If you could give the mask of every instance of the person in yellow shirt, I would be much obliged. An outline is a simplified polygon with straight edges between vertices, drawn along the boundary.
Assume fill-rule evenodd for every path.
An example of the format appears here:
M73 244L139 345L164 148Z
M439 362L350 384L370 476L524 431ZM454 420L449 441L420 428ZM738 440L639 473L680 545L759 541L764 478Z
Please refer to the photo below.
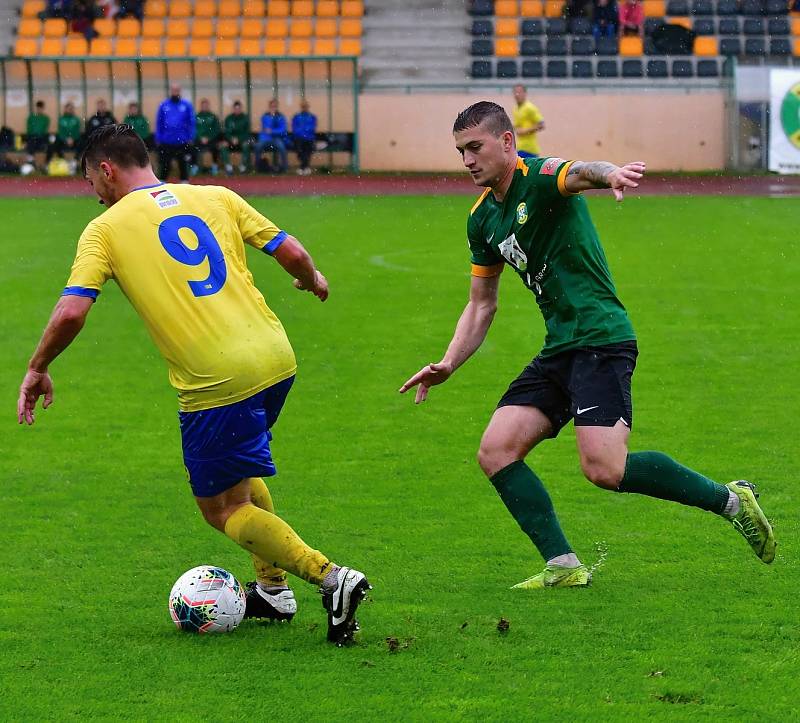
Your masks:
M544 120L539 108L527 99L526 87L518 83L513 89L513 93L516 105L513 111L513 124L516 137L517 152L520 157L527 158L538 158L541 152L537 137L538 133L545 129Z
M19 423L33 424L36 401L42 396L44 409L53 401L53 384L48 370L51 363L78 335L105 282L113 278L138 313L168 365L170 383L177 390L184 462L195 499L206 521L252 554L258 580L248 585L246 616L290 621L297 609L293 593L286 583L286 571L319 586L328 616L328 639L340 646L350 641L358 627L354 613L370 586L363 572L337 565L304 543L286 523L275 515L270 493L262 478L277 474L270 450L271 432L295 377L297 362L282 325L256 288L246 263L245 243L274 258L294 280L294 286L326 301L329 285L303 246L226 187L165 184L153 174L146 146L131 126L123 124L100 127L87 140L80 167L107 210L88 224L81 236L69 280L32 357L20 389L17 411Z

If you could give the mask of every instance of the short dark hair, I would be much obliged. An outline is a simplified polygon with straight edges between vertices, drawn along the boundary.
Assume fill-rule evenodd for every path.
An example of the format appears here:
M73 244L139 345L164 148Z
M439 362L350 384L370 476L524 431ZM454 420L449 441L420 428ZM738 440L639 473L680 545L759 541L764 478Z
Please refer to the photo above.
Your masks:
M475 127L484 122L487 124L487 129L497 137L508 131L513 133L513 126L505 110L498 104L487 101L479 101L459 113L453 127L453 133Z
M44 107L45 105L44 101L40 100L35 103L37 108Z
M124 168L138 167L143 168L147 167L150 162L148 151L143 141L136 133L131 125L125 124L113 124L100 127L93 131L88 138L81 159L81 170L84 175L88 166L94 167L104 160L112 162Z

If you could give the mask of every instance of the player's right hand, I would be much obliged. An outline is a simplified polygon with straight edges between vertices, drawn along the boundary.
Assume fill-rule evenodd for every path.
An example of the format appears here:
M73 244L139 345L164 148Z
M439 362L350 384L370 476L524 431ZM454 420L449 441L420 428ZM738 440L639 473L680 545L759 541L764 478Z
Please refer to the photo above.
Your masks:
M17 408L19 425L25 423L29 425L33 424L35 420L34 410L37 400L44 395L43 408L48 408L53 402L53 386L51 378L47 372L39 372L29 369L25 376L21 385Z
M404 383L399 390L401 394L418 385L415 398L415 405L423 402L427 398L429 387L445 382L451 376L453 371L450 365L443 362L428 364Z

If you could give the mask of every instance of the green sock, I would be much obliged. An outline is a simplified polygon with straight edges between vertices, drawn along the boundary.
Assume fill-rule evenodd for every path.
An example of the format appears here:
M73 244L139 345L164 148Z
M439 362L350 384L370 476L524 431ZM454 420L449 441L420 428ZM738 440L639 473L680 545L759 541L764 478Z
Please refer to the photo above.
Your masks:
M507 508L522 529L531 539L545 561L561 555L573 552L561 529L550 498L542 482L530 468L522 461L516 461L497 472L490 479Z
M700 508L720 514L724 511L729 497L729 489L682 465L661 452L648 451L628 454L624 476L618 488L618 492L636 493Z

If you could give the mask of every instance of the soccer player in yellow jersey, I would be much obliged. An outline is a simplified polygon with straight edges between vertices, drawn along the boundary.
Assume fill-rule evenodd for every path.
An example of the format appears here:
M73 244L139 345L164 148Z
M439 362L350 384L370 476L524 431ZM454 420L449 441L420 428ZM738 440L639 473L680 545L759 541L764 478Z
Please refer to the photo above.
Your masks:
M537 158L541 152L537 137L538 133L544 130L544 120L539 108L527 99L526 88L520 84L516 84L513 89L513 93L516 105L513 111L513 124L516 137L517 154L524 158Z
M255 286L246 265L245 242L273 257L294 280L294 286L326 301L329 285L301 244L224 187L175 185L160 182L153 173L145 145L129 125L109 125L94 132L88 140L81 163L83 172L107 210L88 224L80 238L70 278L28 366L18 397L18 422L33 424L36 401L42 396L45 409L53 402L53 386L48 366L76 337L105 282L113 277L140 316L169 366L169 380L178 393L184 460L193 493L205 520L252 554L258 580L248 585L246 616L290 621L296 611L296 601L286 582L286 570L320 587L328 617L328 640L340 645L350 641L358 627L354 614L370 585L362 572L338 565L304 543L274 511L270 494L262 478L276 473L270 450L271 431L295 378L295 356L281 324Z

